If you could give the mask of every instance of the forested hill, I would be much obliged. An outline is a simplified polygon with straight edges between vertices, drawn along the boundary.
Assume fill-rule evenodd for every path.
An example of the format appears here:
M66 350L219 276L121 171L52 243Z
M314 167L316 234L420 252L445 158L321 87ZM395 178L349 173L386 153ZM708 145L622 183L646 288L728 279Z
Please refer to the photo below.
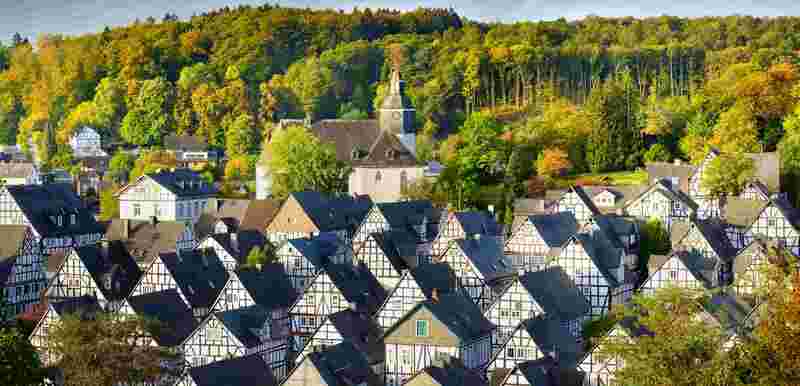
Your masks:
M538 102L549 91L579 104L609 76L623 70L643 101L650 92L660 97L688 96L702 88L707 79L717 78L733 64L747 62L767 66L800 50L800 18L758 18L743 16L689 19L666 16L646 19L589 17L573 23L564 20L507 24L481 24L462 19L451 9L421 9L404 13L387 10L356 10L350 13L268 6L217 10L182 21L166 15L162 21L150 20L77 37L38 36L34 48L23 42L0 51L0 142L27 144L29 137L40 148L50 147L58 163L67 160L62 146L77 125L94 125L107 137L138 145L159 145L164 133L191 133L207 137L210 143L234 156L256 152L263 132L282 117L357 118L372 114L392 64L400 66L411 98L418 110L419 125L428 135L441 130L455 132L469 112L488 107L518 109Z

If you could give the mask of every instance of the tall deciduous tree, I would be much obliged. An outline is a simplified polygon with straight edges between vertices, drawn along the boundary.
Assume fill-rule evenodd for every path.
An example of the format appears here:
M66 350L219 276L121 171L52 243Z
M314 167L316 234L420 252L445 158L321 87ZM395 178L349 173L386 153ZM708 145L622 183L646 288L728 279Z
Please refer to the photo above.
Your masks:
M539 175L548 178L552 178L562 174L568 172L572 165L568 158L567 154L564 150L556 148L552 148L550 149L545 149L541 154L536 163L536 168Z
M168 83L162 78L156 78L143 81L137 93L129 105L129 110L122 122L120 133L123 139L130 143L141 145L150 145L159 144L164 136L172 129L171 108L173 102L172 90Z
M277 197L285 197L292 192L311 190L330 193L346 192L348 178L352 168L336 158L335 148L331 144L322 142L305 128L301 126L290 126L273 134L272 138L264 148L260 162L267 167L273 178L273 194Z
M0 325L0 384L11 386L37 386L42 384L44 379L45 373L41 367L38 355L25 335L20 332L17 328L8 327ZM4 308L3 300L0 300L0 308Z
M755 171L753 160L741 153L724 153L712 160L705 170L701 184L704 189L712 196L717 197L727 195L736 195L740 193L748 181L752 180Z

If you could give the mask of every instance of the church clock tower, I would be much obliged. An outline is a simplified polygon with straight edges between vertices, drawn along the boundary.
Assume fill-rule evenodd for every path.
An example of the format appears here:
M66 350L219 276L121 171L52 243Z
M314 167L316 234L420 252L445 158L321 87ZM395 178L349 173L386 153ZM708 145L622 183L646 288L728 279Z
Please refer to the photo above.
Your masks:
M412 154L416 155L416 143L415 110L405 94L405 83L400 77L399 71L396 68L392 73L389 93L385 97L378 112L380 127L382 131L393 134L398 137L401 142Z

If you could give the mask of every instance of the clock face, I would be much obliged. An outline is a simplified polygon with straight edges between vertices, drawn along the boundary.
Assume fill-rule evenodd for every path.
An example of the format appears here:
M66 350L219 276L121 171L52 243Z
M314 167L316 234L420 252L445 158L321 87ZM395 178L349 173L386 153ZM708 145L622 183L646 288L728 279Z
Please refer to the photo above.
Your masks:
M392 117L395 119L400 119L401 117L401 113L399 112L393 112Z

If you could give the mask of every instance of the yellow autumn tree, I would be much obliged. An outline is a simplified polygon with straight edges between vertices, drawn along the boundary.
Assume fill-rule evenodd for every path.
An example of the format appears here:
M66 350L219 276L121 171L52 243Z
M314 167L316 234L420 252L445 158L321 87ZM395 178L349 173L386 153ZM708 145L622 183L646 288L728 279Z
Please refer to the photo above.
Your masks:
M559 148L551 148L543 151L542 153L536 162L536 169L539 175L548 178L553 178L566 172L572 168L572 164L569 160L568 155L565 151Z

